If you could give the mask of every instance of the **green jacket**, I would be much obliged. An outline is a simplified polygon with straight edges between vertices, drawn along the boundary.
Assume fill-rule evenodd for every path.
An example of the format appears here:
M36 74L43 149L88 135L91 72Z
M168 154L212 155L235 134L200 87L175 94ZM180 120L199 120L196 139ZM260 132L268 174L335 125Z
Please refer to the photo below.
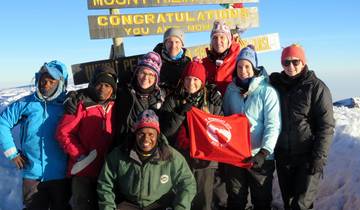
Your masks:
M133 150L133 146L125 146L114 149L108 156L99 177L97 189L99 200L99 206L100 210L116 210L115 195L121 195L121 198L139 205L141 208L146 207L156 201L169 192L174 191L176 196L172 206L174 210L190 210L191 203L196 193L196 182L190 169L186 161L182 155L173 148L169 146L165 137L162 134L159 139L159 147L157 151L150 160L143 164L138 157L137 153Z

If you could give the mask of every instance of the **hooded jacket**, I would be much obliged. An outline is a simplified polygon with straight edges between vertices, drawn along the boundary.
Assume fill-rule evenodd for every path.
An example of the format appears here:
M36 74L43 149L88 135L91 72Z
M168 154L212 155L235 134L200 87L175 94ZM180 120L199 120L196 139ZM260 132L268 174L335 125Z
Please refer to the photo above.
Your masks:
M105 163L98 180L97 190L99 198L99 204L100 210L112 210L116 209L115 198L115 194L126 200L138 205L143 208L158 200L164 195L171 192L175 192L175 196L172 206L174 210L189 210L193 199L196 193L196 182L185 160L180 153L168 145L166 138L162 134L158 140L158 148L148 162L143 163L138 156L134 149L134 137L129 134L129 139L132 143L126 144L113 150L108 156Z
M334 132L335 122L333 115L333 108L331 95L329 89L321 80L317 78L314 72L309 70L306 65L303 71L299 77L295 80L291 81L284 72L271 74L270 79L272 84L278 92L280 96L283 126L276 146L275 153L276 158L298 155L306 155L310 158L315 159L327 159L327 155L331 144Z
M112 111L114 104L113 100L108 102L105 109L101 104L96 103L90 98L87 97L79 103L76 114L75 115L69 114L65 114L59 123L57 128L56 137L64 151L69 155L68 170L68 175L79 157L83 155L88 155L94 148L97 152L96 159L84 169L75 176L83 176L97 178L103 165L105 157L112 143L113 134Z
M65 86L67 82L67 76L66 67L60 62L55 61L48 64L50 68L56 66L57 72L61 77L59 84L55 93L50 97L45 99L38 90L39 80L42 73L46 72L44 69L35 74L35 82L36 92L17 101L6 108L0 115L0 147L3 151L6 157L10 160L14 158L21 152L28 160L22 172L24 178L44 181L51 180L61 179L65 177L67 157L60 147L55 138L55 129L64 112L63 106L63 102L65 98ZM11 132L12 128L17 125L20 125L20 144L18 149L16 146Z
M223 107L224 115L229 115L238 113L242 113L246 115L251 125L250 129L252 150L252 155L255 155L262 147L271 153L268 159L273 159L273 153L281 127L280 102L276 90L269 84L266 70L262 67L258 67L260 71L258 76L255 76L250 83L248 90L245 94L242 94L241 88L235 84L235 80L228 85L224 98Z
M211 55L211 51L208 49L206 49L207 53L207 57L206 57L202 60L204 65L207 72L207 76L206 76L208 84L216 84L218 89L221 93L223 96L225 92L227 85L232 82L233 76L233 72L235 68L236 62L236 60L241 48L239 43L233 41L227 54L221 64L217 66L216 64L216 60L213 59Z

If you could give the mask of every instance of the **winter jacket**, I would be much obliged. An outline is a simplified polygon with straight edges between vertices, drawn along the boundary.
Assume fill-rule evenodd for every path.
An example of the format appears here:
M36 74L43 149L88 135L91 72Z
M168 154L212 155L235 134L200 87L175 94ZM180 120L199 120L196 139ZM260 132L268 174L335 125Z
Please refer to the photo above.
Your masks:
M69 114L65 114L59 123L57 128L56 137L64 151L69 155L68 170L68 175L79 157L88 155L94 148L97 152L97 157L91 164L75 175L98 178L97 177L103 165L105 157L112 142L113 133L112 112L114 102L110 100L105 108L101 105L94 102L94 101L87 97L82 101L79 104L75 115Z
M172 206L174 210L190 210L191 203L196 193L196 182L185 160L179 152L169 146L165 137L161 135L158 141L158 148L149 161L143 163L134 149L134 143L129 146L119 147L113 150L106 159L106 161L99 177L97 190L99 198L99 204L100 210L112 210L116 209L115 198L115 194L120 200L124 199L138 205L142 208L147 206L158 200L164 195L174 190L176 195ZM136 142L132 138L132 142Z
M275 150L275 156L309 155L310 158L326 159L333 138L335 122L334 123L332 100L330 92L327 86L319 79L318 79L313 71L308 70L307 65L297 79L291 80L284 72L271 74L270 79L272 84L279 93L281 105L283 126Z
M191 60L188 56L185 55L187 49L183 48L184 52L182 58L178 60L174 60L170 59L168 55L164 52L164 47L163 43L159 43L154 49L154 51L161 55L162 63L160 78L160 82L159 84L167 93L167 95L175 90L178 84L181 77L182 73L186 66Z
M233 41L228 52L223 61L218 67L216 64L216 60L213 59L211 53L209 49L206 49L207 53L207 58L206 56L203 60L203 65L204 65L207 72L207 76L206 76L208 84L209 83L216 84L218 88L222 95L225 93L227 85L232 82L234 68L235 70L236 60L241 48L239 43Z
M189 152L190 138L189 131L186 119L186 115L181 115L178 111L182 105L181 103L184 99L184 93L177 92L172 95L168 97L165 101L161 110L161 129L163 133L175 147L181 151L188 160L190 164L191 168L195 169L211 167L212 168L217 168L217 163L213 162L195 159L190 159L190 150ZM194 103L193 106L202 109L205 105L208 109L208 112L215 115L222 115L222 104L215 105L214 102L209 100L208 94L210 90L210 85L201 95L201 100L195 105ZM206 101L206 103L203 102Z
M34 94L25 97L15 102L6 108L0 115L0 147L4 152L5 156L10 160L14 158L21 152L28 160L23 171L23 177L29 179L44 181L60 179L64 178L66 174L66 169L67 157L60 147L55 138L55 129L64 112L63 104L65 97L65 86L67 79L67 74L65 70L62 73L64 79L59 84L57 91L51 96L52 100L45 100L38 90L38 86L40 75L38 72L36 76L35 86L37 90ZM17 149L11 132L12 128L17 125L20 125L20 142L19 149Z
M270 152L268 159L273 159L273 153L281 127L280 102L276 91L269 83L266 71L263 67L259 67L260 71L259 75L254 77L250 83L247 93L241 93L241 88L236 85L235 79L228 87L225 93L223 107L224 115L229 115L237 113L241 113L246 115L251 125L250 131L251 135L252 155L254 155L262 148Z
M162 89L155 89L146 99L142 100L141 95L136 92L132 85L129 84L124 87L119 87L116 97L115 105L115 109L112 110L116 113L114 114L115 120L115 146L121 144L121 139L124 139L131 130L135 122L137 116L142 112L147 109L151 109L156 112L160 109L165 97Z

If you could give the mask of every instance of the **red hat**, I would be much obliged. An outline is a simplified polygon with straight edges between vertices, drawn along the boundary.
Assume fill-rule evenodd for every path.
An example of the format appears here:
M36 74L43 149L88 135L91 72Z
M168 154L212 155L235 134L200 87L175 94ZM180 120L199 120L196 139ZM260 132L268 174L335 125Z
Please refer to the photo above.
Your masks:
M295 57L300 59L305 66L306 62L306 61L304 49L299 45L297 44L293 44L283 49L281 58L281 62L283 65L284 60L289 57Z
M159 121L158 117L153 110L149 109L148 110L144 110L143 112L139 114L135 123L132 130L135 132L140 129L143 128L147 127L148 128L152 128L156 129L159 134L160 132L160 128Z
M192 76L197 78L201 80L202 84L202 86L204 86L206 81L206 71L204 65L198 61L193 61L189 62L184 71L183 75L183 79L188 76Z

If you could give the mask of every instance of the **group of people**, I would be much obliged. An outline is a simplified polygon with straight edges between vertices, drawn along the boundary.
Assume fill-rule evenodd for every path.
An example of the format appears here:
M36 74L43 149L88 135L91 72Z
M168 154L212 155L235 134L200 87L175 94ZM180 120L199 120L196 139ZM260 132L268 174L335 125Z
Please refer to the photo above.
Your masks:
M276 169L285 210L301 210L312 209L323 173L334 131L334 121L331 94L326 85L308 68L304 50L301 46L294 44L283 49L281 57L282 71L268 75L265 68L259 65L256 51L253 46L242 47L234 40L229 28L222 20L216 20L210 35L210 46L204 59L195 58L191 60L186 54L184 33L180 29L170 28L165 32L163 42L139 59L130 79L125 83L119 83L117 71L108 66L99 66L94 72L87 88L66 94L68 74L65 65L59 61L46 62L35 75L35 93L19 100L8 106L0 115L0 147L7 158L23 171L23 202L26 210L60 209L89 210L163 210L167 209L182 210L235 210L247 209L251 203L254 210L271 210L273 173ZM190 156L190 134L186 114L193 106L211 114L220 115L244 114L250 122L251 156L245 159L253 167L243 168L228 164L197 159ZM11 132L12 128L20 123L20 145L15 145ZM248 204L249 189L251 199Z

